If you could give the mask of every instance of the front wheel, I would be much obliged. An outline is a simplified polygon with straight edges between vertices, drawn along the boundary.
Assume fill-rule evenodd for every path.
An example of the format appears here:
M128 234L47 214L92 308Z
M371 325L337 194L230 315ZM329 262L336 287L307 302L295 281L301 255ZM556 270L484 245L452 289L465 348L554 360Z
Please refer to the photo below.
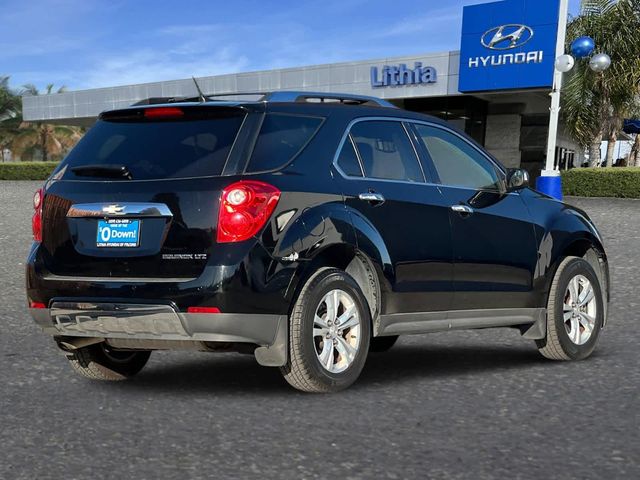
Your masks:
M539 351L547 358L555 360L578 360L586 358L593 352L604 320L604 302L600 284L597 276L590 264L581 258L575 257L567 257L561 263L553 279L549 294L547 309L547 331L544 339L536 341Z
M72 368L81 375L92 380L115 381L124 380L138 373L146 364L150 356L151 351L131 351L115 350L111 348L104 343L99 343L78 349L67 354L68 359Z
M289 361L281 370L287 382L297 389L308 392L333 392L347 388L357 379L365 363L369 347L371 322L368 305L359 287L353 278L345 272L337 269L326 268L319 271L309 279L301 291L294 306L290 319L289 344Z

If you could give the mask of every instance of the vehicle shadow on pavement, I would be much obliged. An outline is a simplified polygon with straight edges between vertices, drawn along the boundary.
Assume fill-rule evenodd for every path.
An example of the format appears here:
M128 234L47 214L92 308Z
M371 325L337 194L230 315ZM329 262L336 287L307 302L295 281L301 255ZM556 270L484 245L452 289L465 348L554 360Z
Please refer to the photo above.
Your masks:
M459 346L431 346L399 345L386 353L371 353L360 378L352 388L366 388L374 384L390 384L420 379L451 377L500 370L524 369L544 365L549 368L554 364L542 358L536 350L527 348L471 345ZM282 378L278 369L260 367L251 356L227 355L208 356L203 354L172 363L171 355L167 355L126 384L126 389L137 388L187 393L208 392L220 394L247 391L267 393L292 391Z
M511 346L489 346L467 345L445 346L428 346L402 345L387 352L370 354L365 367L356 385L363 386L374 383L388 383L400 381L404 382L416 378L423 379L453 377L470 374L488 372L499 370L509 370L524 369L537 366L546 365L550 366L552 362L545 360L534 348Z

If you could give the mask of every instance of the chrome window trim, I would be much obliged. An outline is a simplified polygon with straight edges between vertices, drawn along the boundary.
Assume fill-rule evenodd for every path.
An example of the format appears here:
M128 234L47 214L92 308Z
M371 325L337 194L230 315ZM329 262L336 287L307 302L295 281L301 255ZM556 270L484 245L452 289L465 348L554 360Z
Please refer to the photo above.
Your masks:
M366 179L363 166L360 156L359 152L353 143L353 139L349 131L347 138L351 144L357 160L360 171L362 175L361 177L356 177L348 175L343 171L339 165L338 161L343 148L344 148L344 143L341 143L334 161L334 166L342 176L348 179Z
M427 177L421 160L414 141L407 127L407 122L402 122L401 124L410 143L421 172L422 171L423 183L427 183Z
M363 177L355 177L358 178L366 178L366 174L365 173L362 159L353 139L353 136L349 132L348 137L349 141L352 147L357 159L358 163L362 176Z
M429 185L438 186L438 184L430 183L426 181L426 177L419 157L403 123L408 121L408 119L397 117L384 117L373 116L369 117L361 117L351 120L347 126L335 153L332 165L341 176L347 180L387 182L414 185ZM361 166L363 177L355 177L346 175L344 171L339 166L337 161L340 153L347 138L350 137L353 125L366 121L388 121L399 122L403 128L411 145L423 175L423 182L417 182L405 180L384 179L364 176L364 170L358 149L354 147L356 143L351 140Z
M334 157L332 164L341 176L347 180L366 181L376 181L415 185L416 184L450 188L457 188L472 191L481 191L496 192L493 190L484 190L461 186L450 185L442 183L436 183L427 181L423 166L418 154L418 159L425 178L425 182L414 182L403 180L380 179L369 177L354 177L346 175L338 165L337 160L346 139L350 135L353 125L365 121L392 121L404 123L418 124L441 129L454 135L469 145L481 155L485 158L500 172L506 177L506 171L504 167L497 163L480 148L466 139L456 131L444 125L424 120L391 116L368 116L366 117L359 117L351 120L347 126L336 151ZM501 192L505 195L518 195L520 192ZM359 158L359 153L356 147L356 154Z

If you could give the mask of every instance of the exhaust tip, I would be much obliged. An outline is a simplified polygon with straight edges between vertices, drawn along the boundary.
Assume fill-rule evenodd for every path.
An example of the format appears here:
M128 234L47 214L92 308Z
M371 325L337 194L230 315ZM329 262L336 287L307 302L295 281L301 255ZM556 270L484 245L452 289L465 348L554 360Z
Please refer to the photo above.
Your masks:
M58 340L57 344L60 349L66 352L72 353L77 350L91 345L103 342L105 340L102 338L87 338L82 337L78 338L67 338L63 340Z

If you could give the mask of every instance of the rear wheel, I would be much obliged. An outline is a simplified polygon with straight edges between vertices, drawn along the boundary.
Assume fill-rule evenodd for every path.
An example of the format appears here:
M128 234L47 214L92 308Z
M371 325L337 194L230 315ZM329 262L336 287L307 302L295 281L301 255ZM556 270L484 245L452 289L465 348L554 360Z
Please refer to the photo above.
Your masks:
M562 261L555 275L550 289L547 307L547 330L545 339L535 341L541 354L547 358L557 360L578 360L586 358L593 352L602 326L604 317L603 298L598 277L589 263L581 258L575 257L567 257Z
M123 380L137 374L146 364L150 356L151 351L128 351L114 350L104 343L100 343L84 347L67 354L67 357L73 369L78 373L85 377L93 380L116 381Z
M369 309L360 288L352 277L343 271L331 268L327 268L319 271L305 284L296 301L290 320L289 345L289 361L281 370L288 383L300 390L308 392L329 392L338 391L348 387L357 379L365 363L369 346L371 323Z

